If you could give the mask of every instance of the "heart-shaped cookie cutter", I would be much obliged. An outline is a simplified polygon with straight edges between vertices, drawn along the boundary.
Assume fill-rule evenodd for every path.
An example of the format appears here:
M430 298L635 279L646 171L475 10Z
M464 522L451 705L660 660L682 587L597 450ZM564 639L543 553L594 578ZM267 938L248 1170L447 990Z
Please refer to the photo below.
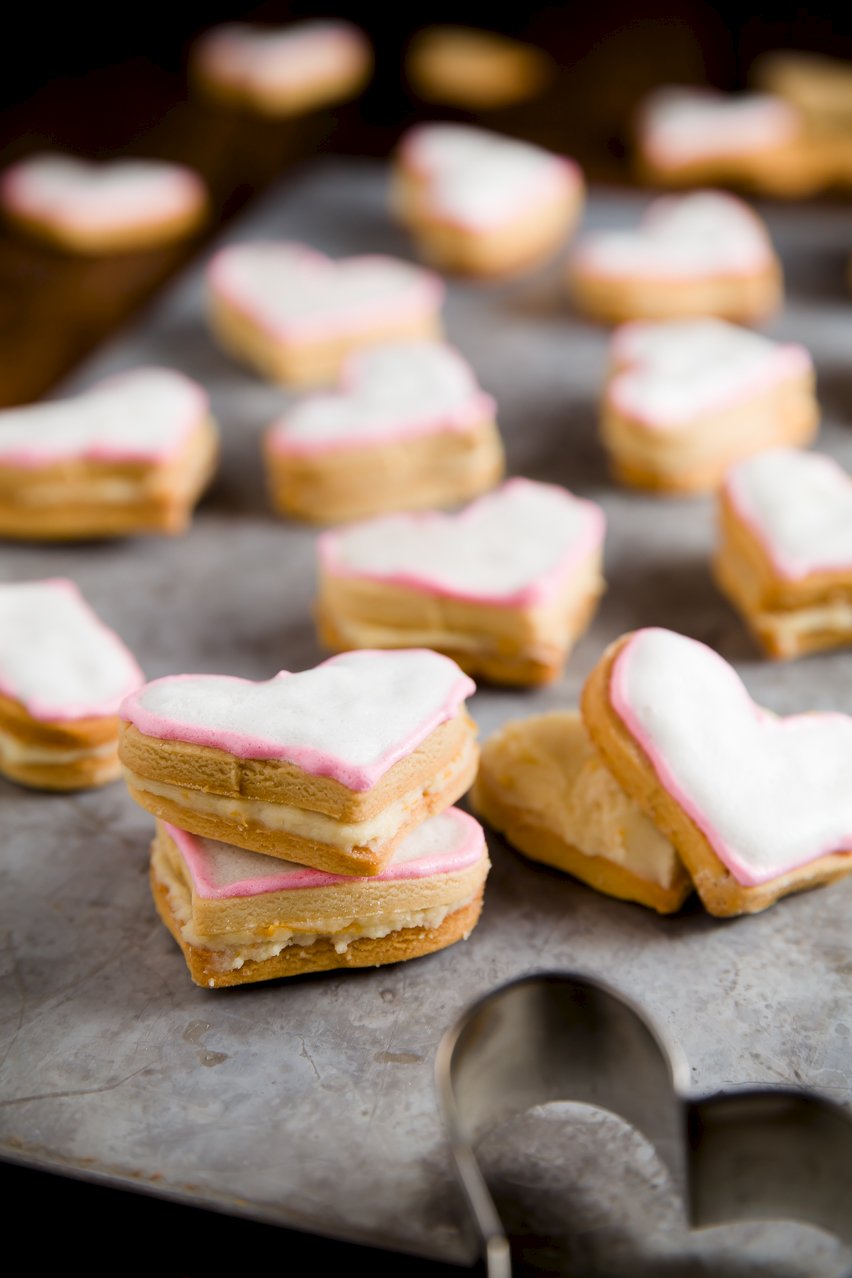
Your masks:
M616 1113L651 1140L668 1167L687 1205L692 1226L702 1227L743 1220L796 1220L816 1225L852 1245L852 1119L839 1105L801 1088L738 1089L697 1097L688 1097L689 1068L681 1051L669 1044L647 1015L616 989L584 974L546 972L523 977L495 989L468 1008L442 1039L436 1059L436 1079L439 1101L480 1256L488 1278L512 1278L510 1243L475 1155L475 1143L490 1129L514 1115L552 1101L581 1102Z

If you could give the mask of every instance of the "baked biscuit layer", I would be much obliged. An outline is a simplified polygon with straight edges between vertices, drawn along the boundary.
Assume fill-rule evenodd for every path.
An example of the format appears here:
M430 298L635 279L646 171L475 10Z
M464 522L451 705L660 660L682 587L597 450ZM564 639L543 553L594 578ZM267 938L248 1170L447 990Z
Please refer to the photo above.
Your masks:
M481 766L471 796L475 811L526 856L572 875L602 893L648 906L663 914L678 910L693 887L674 848L621 789L590 742L577 712L563 710L507 723L483 745Z

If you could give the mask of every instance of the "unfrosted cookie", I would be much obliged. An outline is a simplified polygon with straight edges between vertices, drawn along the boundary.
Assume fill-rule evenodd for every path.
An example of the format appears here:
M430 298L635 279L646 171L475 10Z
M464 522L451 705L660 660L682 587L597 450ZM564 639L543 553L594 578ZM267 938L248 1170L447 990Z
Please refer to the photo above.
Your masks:
M186 528L194 506L213 472L219 441L204 388L172 369L142 368L116 375L71 398L0 411L0 536L31 540L107 537L138 532L179 533Z
M611 371L602 402L601 432L615 475L625 483L663 492L695 492L717 487L731 463L777 445L808 443L816 433L819 416L812 361L807 351L799 345L778 342L715 318L631 323L617 330L611 342Z
M548 85L554 74L553 62L543 50L495 32L455 25L442 25L426 27L415 35L406 53L405 68L409 82L420 97L434 103L476 110L498 109L534 97Z
M592 745L577 711L556 711L506 723L484 743L479 771L470 797L476 813L526 856L569 874L605 894L646 905L664 914L676 911L692 890L692 883L672 845L619 786Z
M582 701L583 720L595 746L617 781L675 847L708 911L720 917L761 911L784 895L837 879L852 870L852 718L841 713L804 713L782 719L755 704L735 671L712 648L670 631L650 628L624 636L609 648L585 684Z
M42 789L65 791L99 786L120 776L117 748L119 729L118 711L121 700L145 680L135 660L120 638L95 615L73 582L65 579L43 580L0 584L0 773L20 783Z
M146 810L191 832L335 873L374 875L384 870L400 841L424 819L450 805L466 791L474 776L478 758L474 726L463 705L475 686L452 661L431 651L347 653L301 674L282 673L261 684L220 675L187 675L163 678L146 685L123 703L120 755L131 794Z
M406 133L398 149L394 169L392 201L395 214L411 232L423 257L441 269L479 276L499 276L532 267L550 256L567 238L577 222L583 204L584 184L580 169L572 161L525 142L462 124L438 123L417 126Z
M765 318L780 306L783 293L781 267L763 223L745 203L730 195L716 191L701 191L681 196L667 196L650 203L637 229L593 231L578 241L570 260L569 281L576 305L583 313L607 322L699 316L714 316L751 324Z
M390 516L322 535L318 547L319 577L317 616L320 639L332 649L429 647L446 653L468 671L501 683L533 684L558 678L573 644L590 620L603 587L601 572L604 520L601 508L556 486L515 478L457 515L428 514Z
M720 492L718 545L714 561L716 579L769 657L790 658L817 650L852 644L852 480L834 460L817 454L779 448L743 462L730 471Z
M641 177L653 183L674 186L731 183L789 199L809 195L831 187L844 187L852 184L852 143L847 139L821 136L808 130L804 116L784 98L773 94L726 95L707 89L669 87L656 90L641 108L637 130L637 159Z
M503 471L503 450L496 424L494 400L481 390L470 367L454 349L438 341L414 341L378 345L351 355L343 369L338 391L312 395L294 406L267 431L264 448L270 492L280 513L321 522L336 522L394 510L453 504L474 496L498 483Z
M175 241L194 233L208 217L208 197L203 181L195 172L181 165L161 161L130 159L97 163L55 153L41 153L30 156L7 169L0 180L0 204L7 219L25 232L72 252L95 255L143 249Z
M208 269L209 317L215 335L224 349L272 380L297 386L329 382L337 377L346 358L356 349L388 341L439 337L444 287L437 275L400 260L380 255L349 257L336 262L305 245L286 242L251 242L229 246L215 255Z
M215 988L331 969L382 965L432 953L468 937L479 919L489 862L483 832L475 820L455 807L427 820L404 839L381 874L368 878L334 875L193 835L159 820L151 854L151 884L157 911L182 949L193 981L202 986Z
M282 27L233 23L214 27L201 36L192 50L190 68L195 85L205 94L221 102L266 116L280 118L299 115L318 108L342 103L356 96L370 79L373 63L371 48L363 32L350 23L338 20L296 22Z

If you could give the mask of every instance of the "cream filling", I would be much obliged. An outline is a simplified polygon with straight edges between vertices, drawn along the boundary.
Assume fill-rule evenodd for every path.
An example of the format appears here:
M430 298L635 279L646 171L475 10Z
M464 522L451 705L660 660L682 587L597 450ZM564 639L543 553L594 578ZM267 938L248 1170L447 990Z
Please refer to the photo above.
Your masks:
M487 743L483 755L483 775L487 775L489 788L499 792L499 803L506 804L525 819L548 830L586 856L604 859L665 890L672 886L682 870L676 850L618 784L593 747L577 712L557 712L510 724Z
M13 736L0 730L0 761L12 764L43 764L58 765L69 764L86 759L109 758L117 753L117 742L113 741L96 747L73 749L54 748L42 746L36 747L23 744Z
M407 820L411 812L432 794L442 792L467 765L466 756L437 773L425 787L412 790L386 806L379 814L366 820L346 823L327 815L288 805L234 796L221 796L150 780L125 768L125 777L134 788L172 801L181 807L210 814L230 823L260 827L346 850L362 846L374 851L394 836Z
M15 491L13 504L23 506L41 506L46 505L62 507L72 503L123 504L139 500L150 493L149 485L142 481L117 480L87 481L72 480L63 483L22 485Z
M768 610L757 612L756 620L758 625L764 625L776 634L794 636L825 631L838 631L844 633L852 630L852 603L838 600L834 602L808 607L776 611Z
M257 941L252 933L233 933L227 939L202 936L193 925L191 895L186 885L173 870L166 856L156 848L151 857L157 877L169 893L171 909L186 943L216 953L221 959L221 971L239 970L246 961L261 961L275 957L290 945L309 946L319 941L330 940L338 954L344 953L353 942L360 939L381 939L396 931L416 927L434 929L441 926L449 915L467 906L474 900L476 893L465 892L460 896L425 909L409 910L372 915L360 919L349 916L317 918L294 929L283 925L273 930L265 929L264 941Z

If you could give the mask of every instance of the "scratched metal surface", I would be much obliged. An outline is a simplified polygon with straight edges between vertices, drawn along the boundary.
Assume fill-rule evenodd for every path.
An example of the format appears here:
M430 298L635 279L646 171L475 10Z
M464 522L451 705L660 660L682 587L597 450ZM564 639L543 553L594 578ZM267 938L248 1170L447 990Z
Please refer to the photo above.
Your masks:
M687 1053L696 1091L741 1084L807 1084L846 1104L850 1099L852 881L787 901L757 918L721 923L692 908L669 920L605 898L517 856L495 837L484 919L467 944L402 966L211 993L193 987L177 949L155 917L145 875L150 822L119 785L72 797L33 794L0 781L0 912L2 919L0 1154L298 1227L456 1261L471 1260L431 1087L437 1039L465 1004L500 982L542 968L578 968L606 978L640 1001ZM606 333L571 316L553 269L514 284L450 286L446 327L498 400L511 471L561 482L604 503L608 517L607 596L561 683L538 692L481 691L472 704L484 735L507 718L573 704L605 642L637 624L660 623L709 641L740 668L756 698L779 711L831 706L852 712L852 653L825 655L781 667L762 662L707 574L713 515L708 500L654 500L612 487L595 436L595 406L605 362ZM221 356L204 331L199 269L191 269L153 308L77 374L76 386L137 362L175 364L210 387L225 441L220 472L187 537L39 548L6 545L0 553L4 578L68 574L134 649L149 677L182 670L227 672L260 679L321 660L310 619L314 532L273 518L266 503L259 452L260 431L287 398ZM689 1238L664 1170L639 1138L599 1115L566 1129L559 1109L534 1113L489 1143L491 1170L515 1206L514 1227L536 1248L553 1225L576 1272L822 1276L845 1273L851 1258L828 1236L793 1225L740 1227ZM845 208L769 209L769 220L788 272L788 306L769 331L808 343L816 356L825 422L819 445L852 467L852 307L843 282L852 226ZM409 244L386 219L384 175L378 167L327 162L271 194L230 236L302 238L333 253L384 250L410 256ZM586 224L630 223L643 198L599 192L591 202Z

